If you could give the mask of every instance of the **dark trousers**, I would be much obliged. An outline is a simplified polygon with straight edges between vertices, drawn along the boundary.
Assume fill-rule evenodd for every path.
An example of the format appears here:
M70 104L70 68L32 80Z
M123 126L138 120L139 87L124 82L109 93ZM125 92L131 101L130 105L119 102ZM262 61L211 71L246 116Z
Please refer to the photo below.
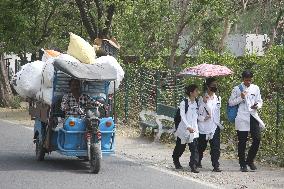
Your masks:
M253 163L259 148L261 137L261 132L258 121L252 116L250 116L250 131L237 131L238 141L238 152L239 162L240 166L244 166L248 163ZM248 152L247 158L245 157L246 145L248 138L248 133L250 132L252 139L252 144Z
M211 150L210 151L212 165L214 168L218 168L220 164L219 165L220 151L220 129L218 126L217 128L212 139L210 140L209 141ZM204 151L206 150L208 141L206 139L206 134L199 134L198 142L199 160L200 165L202 160Z
M196 137L192 142L188 144L190 152L191 152L190 160L189 164L190 166L197 165L197 164L199 160L198 149L198 141ZM177 136L176 145L174 149L173 154L172 156L174 161L179 161L179 159L182 155L185 150L186 146L186 144L181 144L181 139L178 137Z

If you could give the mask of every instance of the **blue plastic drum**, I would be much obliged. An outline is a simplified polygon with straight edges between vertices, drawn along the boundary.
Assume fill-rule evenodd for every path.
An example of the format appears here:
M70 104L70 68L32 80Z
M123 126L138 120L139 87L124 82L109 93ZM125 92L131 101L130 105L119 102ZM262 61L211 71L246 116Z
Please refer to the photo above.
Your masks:
M103 118L100 120L99 129L101 132L101 149L104 150L111 150L112 137L113 133L114 126L114 122L111 116L107 118ZM109 133L104 133L104 131L106 131Z
M65 121L64 125L64 129L67 131L85 131L86 129L86 125L85 120L78 118L70 116L71 117L68 117Z

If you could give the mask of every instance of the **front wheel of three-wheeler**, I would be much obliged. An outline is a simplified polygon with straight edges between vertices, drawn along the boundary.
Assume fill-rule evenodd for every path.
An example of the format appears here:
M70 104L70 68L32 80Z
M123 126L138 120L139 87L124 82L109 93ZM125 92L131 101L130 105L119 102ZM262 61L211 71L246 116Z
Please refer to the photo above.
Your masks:
M101 164L101 151L99 147L94 144L92 146L91 144L90 153L90 158L91 156L90 163L90 172L93 173L98 174L100 170Z
M36 160L41 161L45 160L44 159L45 154L45 150L43 146L43 143L41 142L37 139L36 144L36 151L35 149L36 155Z

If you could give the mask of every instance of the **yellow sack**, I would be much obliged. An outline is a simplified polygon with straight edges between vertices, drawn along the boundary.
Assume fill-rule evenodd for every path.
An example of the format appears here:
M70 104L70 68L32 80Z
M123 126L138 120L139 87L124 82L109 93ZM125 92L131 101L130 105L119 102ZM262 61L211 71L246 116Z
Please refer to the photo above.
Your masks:
M78 59L80 62L88 64L94 64L95 62L96 54L94 48L87 42L82 38L72 33L70 33L70 40L68 48L67 53L68 54Z

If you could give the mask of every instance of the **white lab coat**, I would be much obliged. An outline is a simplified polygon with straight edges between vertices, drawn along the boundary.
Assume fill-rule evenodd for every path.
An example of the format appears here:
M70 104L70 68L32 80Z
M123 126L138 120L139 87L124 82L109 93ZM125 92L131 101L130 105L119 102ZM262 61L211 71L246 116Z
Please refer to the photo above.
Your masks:
M220 122L220 115L221 101L221 97L214 94L212 99L208 99L207 103L204 103L203 98L204 97L200 97L199 102L199 109L198 114L199 112L198 121L199 133L202 134L206 134L208 139L212 139L213 136L218 126L221 128L219 129L223 129L223 128ZM208 116L208 112L210 114L211 118L210 118L205 121L206 116Z
M179 137L181 140L181 144L190 143L192 142L194 138L198 138L199 137L198 124L197 126L198 112L198 107L196 101L192 102L188 97L188 103L189 105L187 113L185 115L185 101L183 100L180 104L179 108L180 108L181 121L179 124L177 131L175 132L175 136ZM188 128L192 128L196 131L194 133L190 133L187 129Z
M246 87L242 82L243 91L247 91L247 94L243 100L241 97L241 92L239 88L239 86L235 86L232 92L231 96L229 100L229 104L230 106L239 105L237 116L235 120L235 126L236 130L243 131L250 131L250 115L251 115L259 122L259 126L263 129L265 128L265 124L264 123L259 116L256 110L261 108L263 103L260 92L259 87L256 85L252 84L248 87ZM253 109L249 108L255 104L256 103L258 103L257 108L257 109Z

